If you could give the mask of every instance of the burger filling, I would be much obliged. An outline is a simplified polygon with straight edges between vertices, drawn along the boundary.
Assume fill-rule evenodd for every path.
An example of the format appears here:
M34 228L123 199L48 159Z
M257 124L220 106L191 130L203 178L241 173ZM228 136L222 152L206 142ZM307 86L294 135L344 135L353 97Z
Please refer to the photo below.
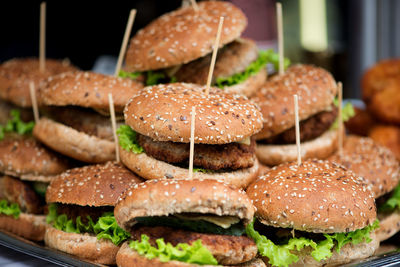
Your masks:
M273 266L286 267L291 264L295 263L299 260L298 253L309 246L311 256L317 261L325 260L331 257L334 249L339 253L342 247L350 243L356 245L364 242L368 243L372 241L369 234L379 227L379 222L377 219L374 223L363 228L355 231L343 233L325 234L319 234L285 229L272 227L265 228L262 224L254 221L247 226L246 231L247 235L253 239L256 243L260 254L264 257L268 257L269 263ZM261 231L267 235L261 235L258 231Z
M398 184L396 188L391 192L380 197L376 200L378 210L381 215L388 214L400 209L400 184Z
M0 141L4 138L6 133L16 133L20 135L29 134L31 134L34 126L34 121L25 122L21 119L20 115L20 111L16 109L14 109L10 111L10 117L4 125L0 125Z

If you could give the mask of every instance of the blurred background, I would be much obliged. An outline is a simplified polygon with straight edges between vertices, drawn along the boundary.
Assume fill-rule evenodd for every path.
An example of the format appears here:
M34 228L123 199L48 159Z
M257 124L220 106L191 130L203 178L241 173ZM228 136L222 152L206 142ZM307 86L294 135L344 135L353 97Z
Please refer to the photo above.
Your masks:
M325 68L332 72L336 79L344 83L345 97L360 98L360 78L365 69L381 59L400 56L400 1L396 0L282 0L283 10L285 49L285 55L293 62L312 63ZM182 0L140 0L104 2L98 1L71 1L49 0L47 4L47 29L46 52L48 58L69 58L74 64L83 69L98 69L108 62L114 63L119 51L130 9L138 9L133 28L133 33L147 24L155 18L182 5ZM38 56L39 44L39 21L40 1L2 1L0 21L2 26L0 48L0 62L16 57L25 57ZM276 48L275 0L229 0L244 10L249 19L249 25L244 35L256 40L260 48Z

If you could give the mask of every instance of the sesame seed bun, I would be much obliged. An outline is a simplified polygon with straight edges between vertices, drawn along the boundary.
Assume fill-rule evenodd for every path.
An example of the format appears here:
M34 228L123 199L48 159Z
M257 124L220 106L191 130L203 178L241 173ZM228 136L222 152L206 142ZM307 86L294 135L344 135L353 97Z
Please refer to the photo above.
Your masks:
M294 65L288 68L283 75L276 75L267 80L254 97L251 99L260 106L264 119L264 123L263 130L256 135L257 140L264 139L278 134L288 129L292 128L295 124L293 95L297 94L299 98L299 120L304 120L322 111L326 110L331 106L337 91L336 83L331 74L324 69L309 65L302 65Z
M153 180L143 183L135 185L126 191L120 198L114 210L114 214L118 224L127 231L135 222L135 217L156 216L166 216L178 213L191 213L214 214L221 216L234 216L240 218L246 224L252 220L254 213L254 208L246 194L243 190L235 188L220 181L212 180L169 180L164 179L160 180Z
M222 89L224 92L234 94L241 94L247 96L245 97L249 97L255 94L265 82L267 79L267 70L263 68L256 74L249 77L248 79L241 83L231 86L227 86Z
M43 215L36 215L25 213L20 213L20 214L17 220L12 216L0 215L0 229L10 232L14 234L25 238L29 240L38 241L43 241L45 232L47 226L45 216Z
M46 68L44 72L40 72L39 67L39 59L35 58L28 58L24 59L14 59L7 61L0 65L0 98L10 102L20 107L32 107L29 85L31 81L33 81L36 89L50 76L69 71L73 71L77 69L74 66L70 65L68 61L61 61L50 59L46 59Z
M388 214L382 213L378 213L379 225L379 227L375 232L379 241L382 242L388 239L400 231L400 212L399 210L395 210L395 211Z
M121 147L119 147L121 161L123 162L125 166L147 180L164 178L171 179L186 179L188 175L188 169L176 166L149 156L145 153L136 154L125 150ZM259 162L255 159L254 165L249 168L241 169L234 171L204 173L202 172L197 172L193 173L193 179L204 179L223 180L229 184L239 188L245 188L258 177Z
M50 247L76 256L82 259L90 261L96 263L100 264L115 265L116 261L115 260L119 247L115 245L109 240L102 239L98 240L96 236L85 233L85 234L68 233L54 228L52 227L48 227L45 233L44 239L46 245Z
M114 162L108 162L104 164L91 165L79 168L70 169L59 176L51 182L46 191L46 202L51 203L74 204L82 206L93 206L97 207L102 206L114 206L122 192L127 188L132 185L142 182L143 180L118 163Z
M375 143L373 139L355 136L348 136L345 140L342 157L335 155L329 159L334 161L353 171L355 174L364 178L372 185L372 190L377 198L393 190L399 182L400 178L400 164L393 153L386 148Z
M191 7L185 7L169 13L165 14L152 22L136 34L131 40L127 52L125 61L127 70L132 71L142 71L160 69L176 65L183 64L204 56L212 51L217 32L219 18L223 15L224 21L219 46L221 47L239 37L247 25L247 19L241 10L230 3L217 1L206 1L197 4L199 9L197 12Z
M109 105L108 94L112 93L115 111L121 113L128 99L143 87L142 84L131 79L127 79L117 78L113 76L90 72L77 71L75 72L70 72L50 77L47 80L39 89L39 97L43 105L64 106L71 105L109 111Z
M256 215L260 221L264 224L276 227L291 228L297 230L320 233L348 232L363 228L373 223L376 218L376 209L373 194L354 174L338 164L329 161L313 160L306 160L299 166L293 163L283 164L274 168L248 187L247 193L257 210Z
M133 130L143 135L148 136L157 141L169 141L185 143L190 143L190 132L191 110L192 106L196 106L195 138L194 142L197 144L224 144L239 141L251 136L261 130L262 126L262 117L257 107L244 96L234 95L228 94L218 89L210 88L210 93L207 97L205 94L205 86L201 86L193 84L179 83L163 84L147 87L131 98L126 106L124 111L125 121Z
M74 129L65 125L43 117L35 125L33 132L33 136L41 142L52 149L62 154L81 161L92 163L103 163L111 160L115 160L115 147L114 142L96 137Z
M0 172L9 175L16 177L19 177L24 180L48 182L56 175L68 169L70 166L67 160L59 155L48 149L33 138L28 136L23 136L16 134L7 134L4 139L0 141Z
M322 135L315 139L302 143L301 144L301 155L303 160L315 158L321 159L325 159L332 155L336 151L337 147L337 142L338 134L337 130L329 130ZM256 154L259 161L264 164L270 166L275 166L283 163L290 162L297 160L297 148L296 144L276 145L257 143Z

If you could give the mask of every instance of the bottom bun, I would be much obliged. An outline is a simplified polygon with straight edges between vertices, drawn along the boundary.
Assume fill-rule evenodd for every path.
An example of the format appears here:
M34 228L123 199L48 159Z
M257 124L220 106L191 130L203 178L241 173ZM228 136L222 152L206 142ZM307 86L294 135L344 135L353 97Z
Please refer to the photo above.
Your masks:
M329 130L319 137L310 141L301 144L301 155L303 160L314 158L321 159L325 159L331 155L335 152L337 148L338 130ZM296 144L282 145L268 145L257 143L256 154L260 162L266 165L271 166L275 166L283 163L295 161L297 158L297 148Z
M33 241L43 241L47 225L46 220L44 215L36 215L24 213L20 213L20 214L17 220L12 216L4 215L0 215L0 229L10 232L14 234Z
M44 241L46 245L50 247L76 256L82 259L93 262L97 263L102 264L112 265L116 263L116 255L119 249L119 246L114 245L111 241L102 239L98 240L96 236L85 234L68 233L54 228L55 227L48 227L45 233Z
M116 262L119 267L155 267L153 266L162 267L188 267L201 266L199 265L176 261L162 262L157 258L152 259L148 259L145 257L140 255L129 247L128 242L122 243L122 245L116 256ZM248 262L240 264L234 266L258 267L266 267L265 263L261 260L257 258ZM215 265L200 265L206 267L210 267Z
M398 210L397 210L389 214L384 214L378 213L379 223L379 227L375 232L378 239L381 242L387 239L388 239L400 231L400 211Z
M224 87L223 90L228 93L245 95L247 97L254 95L267 79L267 72L266 68L262 68L258 73L249 77L248 79L241 83L231 86Z
M188 179L188 169L175 166L166 162L158 160L149 156L145 153L136 154L125 150L121 147L119 147L121 160L124 164L127 167L145 179L160 179L164 178L169 179ZM259 164L257 159L252 167L229 172L217 172L213 173L193 172L193 179L207 179L222 180L226 183L239 188L246 188L258 175Z
M62 154L78 160L90 163L100 163L115 160L115 147L114 142L98 138L98 137L89 135L62 124L46 118L41 118L36 124L33 131L33 135L43 143L54 150Z

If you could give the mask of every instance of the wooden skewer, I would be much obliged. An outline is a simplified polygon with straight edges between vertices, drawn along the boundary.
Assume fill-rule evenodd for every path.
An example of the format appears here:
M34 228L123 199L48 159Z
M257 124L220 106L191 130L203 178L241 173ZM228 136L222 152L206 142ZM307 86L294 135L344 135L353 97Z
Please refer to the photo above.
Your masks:
M118 59L114 75L116 77L118 77L122 64L124 55L125 55L126 50L128 41L130 36L132 27L136 14L136 9L132 9L130 12L129 18L126 27L125 32Z
M338 153L339 157L342 157L343 151L343 137L344 127L342 114L343 104L343 89L342 84L340 81L338 84Z
M35 123L38 123L39 119L39 114L37 101L35 88L34 84L35 83L31 81L29 85L30 89L30 94L32 105L34 117Z
M208 95L211 84L212 76L213 76L213 72L215 65L216 58L219 45L222 28L224 19L224 17L220 17L219 23L216 40L215 40L213 52L211 62L208 76L207 80L206 91L206 95Z
M190 0L192 6L196 13L197 12L198 12L199 9L197 4L196 1L197 0Z
M298 101L298 95L294 95L294 99L295 117L295 125L296 137L297 155L297 161L298 165L301 165L302 161L301 156L300 136L299 121Z
M284 50L283 43L284 45L283 32L282 12L282 7L281 3L276 3L277 19L277 24L278 40L279 60L279 75L285 74L284 73Z
M46 27L46 2L42 2L40 6L40 35L39 62L39 68L40 72L44 72L46 67L45 64L46 55L45 54L45 47Z
M113 133L114 140L115 144L116 160L118 162L120 162L119 148L118 143L118 137L116 131L117 131L116 126L116 119L114 107L113 98L111 93L108 94L109 102L109 109L111 117L111 121Z
M196 110L195 106L192 107L191 122L191 132L190 145L190 149L189 168L189 179L192 179L193 177L193 167L194 149L194 142L195 126L195 122Z

